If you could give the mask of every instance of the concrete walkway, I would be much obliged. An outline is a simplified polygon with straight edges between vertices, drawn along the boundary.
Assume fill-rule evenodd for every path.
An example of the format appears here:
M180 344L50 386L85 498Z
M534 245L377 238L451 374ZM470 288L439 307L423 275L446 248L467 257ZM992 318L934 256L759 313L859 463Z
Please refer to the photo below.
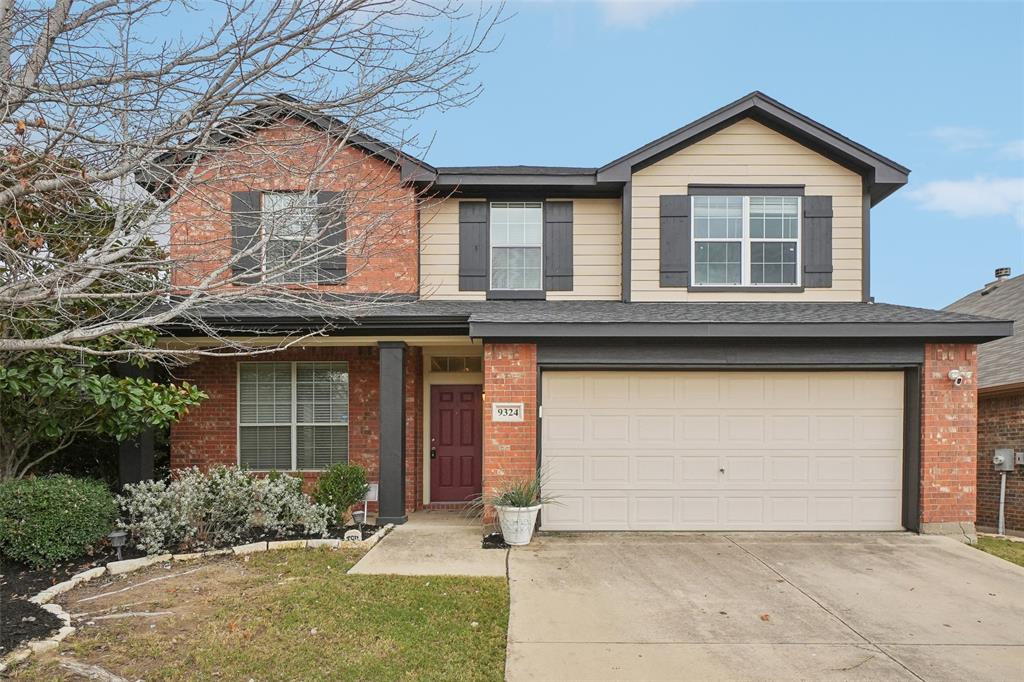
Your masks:
M506 577L507 550L481 549L482 527L480 520L464 513L437 511L422 511L411 514L407 523L398 526L362 558L349 572L357 574L446 575Z
M511 550L509 565L511 607L506 675L511 682L526 680L1003 680L1024 679L1024 569L948 538L893 534L609 534L541 535L528 547Z

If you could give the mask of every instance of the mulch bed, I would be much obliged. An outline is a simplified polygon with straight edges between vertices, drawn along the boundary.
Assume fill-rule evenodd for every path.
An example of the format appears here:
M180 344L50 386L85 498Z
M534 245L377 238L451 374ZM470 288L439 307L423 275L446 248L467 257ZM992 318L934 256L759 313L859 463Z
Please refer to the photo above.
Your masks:
M364 540L371 536L379 530L380 526L367 524L362 524L362 526L351 525L345 526L340 526L334 525L329 527L326 538L332 539L342 539L347 531L357 529L361 531ZM254 533L240 543L267 541L295 540L312 539L319 539L321 536L311 536L298 533L291 533L277 534L269 532L262 533Z
M27 641L46 637L63 625L59 618L40 607L27 601L32 596L53 585L66 580L78 573L117 559L116 550L108 546L103 546L95 551L58 564L52 568L38 569L0 557L0 656ZM126 547L121 549L123 558L135 558L145 555L140 551Z
M95 551L63 562L51 568L37 569L0 557L0 656L31 640L45 638L61 627L61 620L38 605L26 601L32 596L53 585L64 581L76 574L117 560L116 549L105 545ZM364 540L374 534L380 527L376 525L364 524L360 526L333 526L329 528L328 538L342 538L347 530L358 528ZM238 543L266 541L310 539L310 536L297 533L289 534L258 533ZM145 556L145 552L127 546L122 548L122 559L132 559Z

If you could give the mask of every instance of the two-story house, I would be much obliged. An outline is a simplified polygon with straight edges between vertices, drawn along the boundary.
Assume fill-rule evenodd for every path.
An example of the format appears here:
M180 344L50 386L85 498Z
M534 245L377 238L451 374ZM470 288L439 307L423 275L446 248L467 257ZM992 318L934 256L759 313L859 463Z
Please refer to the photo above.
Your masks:
M296 333L328 325L329 331L268 355L200 359L177 373L202 387L211 397L171 430L172 466L235 464L253 469L298 471L310 477L336 461L358 462L380 483L380 520L400 522L418 508L463 503L502 478L544 475L545 490L561 502L543 510L543 530L911 530L971 534L975 517L976 423L975 344L1011 334L1010 324L981 317L877 303L870 297L870 209L908 182L908 169L756 91L599 168L502 166L436 168L372 142L352 141L343 170L322 176L318 197L349 191L371 174L391 184L384 201L392 224L390 248L339 264L323 292L402 295L408 302L370 309L357 319L334 319L235 301L207 314L203 323L242 334ZM253 168L247 183L215 182L174 206L172 228L206 233L211 263L230 256L232 240L258 229L251 216L308 189L274 163L275 147L266 145L267 159L244 158ZM273 140L319 123L285 113L251 134ZM170 328L182 343L201 343L194 328ZM205 211L212 203L224 210L214 219ZM314 213L297 203L296 216Z

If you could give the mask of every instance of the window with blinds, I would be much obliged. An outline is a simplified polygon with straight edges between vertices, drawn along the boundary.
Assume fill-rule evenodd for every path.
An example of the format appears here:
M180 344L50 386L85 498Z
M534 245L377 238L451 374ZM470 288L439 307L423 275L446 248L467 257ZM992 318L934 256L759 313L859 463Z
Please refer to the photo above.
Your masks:
M239 459L241 467L259 470L323 470L336 463L348 461L348 445L349 395L347 362L251 362L239 364Z

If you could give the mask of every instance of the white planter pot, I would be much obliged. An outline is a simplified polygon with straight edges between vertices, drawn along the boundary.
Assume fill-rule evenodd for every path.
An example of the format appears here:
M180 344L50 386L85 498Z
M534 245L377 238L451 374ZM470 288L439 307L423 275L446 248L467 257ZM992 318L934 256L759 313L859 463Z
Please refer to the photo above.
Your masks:
M541 504L529 507L496 506L503 537L505 542L510 545L527 545L531 541Z

